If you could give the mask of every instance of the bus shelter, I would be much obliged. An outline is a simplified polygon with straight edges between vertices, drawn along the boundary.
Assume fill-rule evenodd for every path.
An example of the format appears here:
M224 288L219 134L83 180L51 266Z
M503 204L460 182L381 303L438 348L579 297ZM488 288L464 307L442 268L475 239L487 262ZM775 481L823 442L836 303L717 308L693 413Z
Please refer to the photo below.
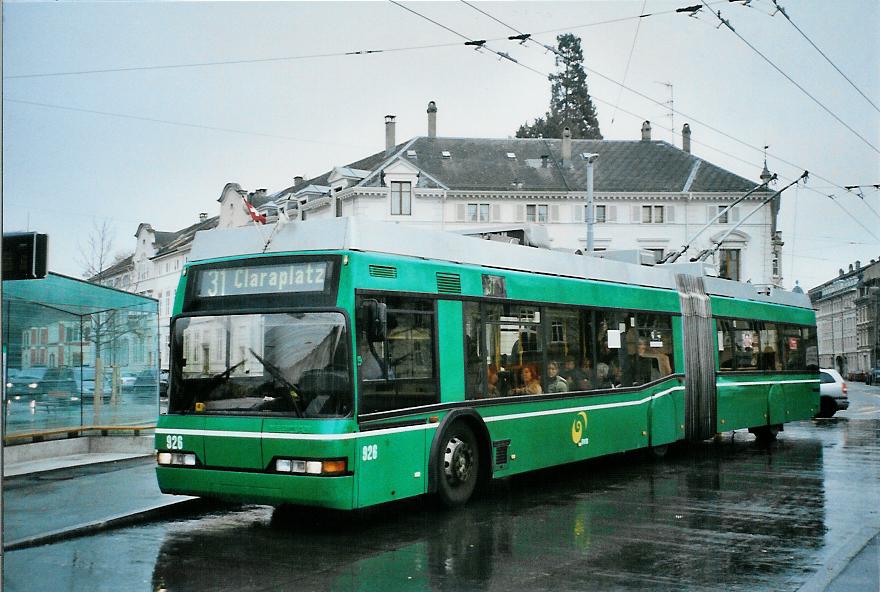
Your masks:
M91 431L111 432L153 427L158 414L160 387L158 344L158 300L105 287L50 272L43 280L2 281L3 428L4 444L34 441L58 435L76 435Z

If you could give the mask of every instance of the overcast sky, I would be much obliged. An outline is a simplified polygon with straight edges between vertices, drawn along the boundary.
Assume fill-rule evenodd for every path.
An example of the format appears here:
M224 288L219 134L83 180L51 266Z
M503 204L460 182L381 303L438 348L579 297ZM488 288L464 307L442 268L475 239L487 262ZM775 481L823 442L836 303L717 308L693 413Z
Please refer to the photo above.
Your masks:
M402 2L408 7L453 30L444 29L390 2L152 3L7 3L3 5L3 229L34 229L50 235L50 270L80 276L77 254L97 222L112 221L117 251L131 250L137 224L148 221L156 230L175 231L197 221L199 212L217 213L217 199L227 181L274 192L291 184L295 175L313 176L384 149L384 114L397 114L397 141L425 134L427 101L437 101L439 136L504 138L548 108L553 56L536 45L507 41L512 30L462 2ZM655 138L682 144L668 129L673 122L662 105L674 92L674 128L691 123L694 154L750 179L758 179L767 144L769 168L789 180L809 169L809 184L784 193L781 217L784 285L810 287L832 278L839 267L880 258L880 193L871 186L880 182L880 112L834 69L839 68L874 105L880 105L880 3L874 0L780 2L799 29L832 60L834 67L766 0L711 3L742 37L815 98L809 98L704 8L695 19L673 11L699 1L640 0L632 2L474 2L475 7L547 45L560 33L573 32L582 38L589 86L605 139L639 139L642 120L652 120ZM521 65L466 47L456 32L513 56ZM618 87L610 78L656 100L656 104ZM866 185L863 200L841 186ZM364 55L340 55L363 50L396 50Z

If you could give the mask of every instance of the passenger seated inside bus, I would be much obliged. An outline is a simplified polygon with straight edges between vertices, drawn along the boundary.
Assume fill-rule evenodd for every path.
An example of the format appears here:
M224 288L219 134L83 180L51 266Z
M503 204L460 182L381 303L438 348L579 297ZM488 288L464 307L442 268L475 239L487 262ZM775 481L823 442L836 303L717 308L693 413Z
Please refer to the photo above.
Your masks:
M588 390L592 388L583 371L577 367L577 361L574 355L566 356L563 368L559 371L559 375L566 380L569 390L575 391ZM589 360L585 358L585 363Z
M534 395L543 394L543 390L536 370L531 365L524 365L521 370L521 381L520 385L512 389L510 393L520 395L525 394Z
M558 362L554 360L548 362L547 371L547 385L546 392L550 394L554 393L565 392L569 390L568 384L564 378L559 375L559 369Z

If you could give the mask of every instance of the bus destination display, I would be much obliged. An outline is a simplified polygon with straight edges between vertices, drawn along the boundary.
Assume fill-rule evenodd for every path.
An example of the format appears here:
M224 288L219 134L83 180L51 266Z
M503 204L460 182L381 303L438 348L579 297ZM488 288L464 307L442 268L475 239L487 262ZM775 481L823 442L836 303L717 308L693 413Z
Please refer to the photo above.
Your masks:
M257 265L249 267L235 267L205 270L199 272L196 297L214 297L261 294L311 292L320 292L324 290L328 267L328 261L314 261L313 262L277 265Z

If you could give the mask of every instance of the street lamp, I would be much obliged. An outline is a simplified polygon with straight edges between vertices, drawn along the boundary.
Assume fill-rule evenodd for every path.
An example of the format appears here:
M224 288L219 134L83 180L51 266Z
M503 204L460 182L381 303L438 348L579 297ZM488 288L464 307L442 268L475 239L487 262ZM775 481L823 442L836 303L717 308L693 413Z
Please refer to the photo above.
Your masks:
M586 221L587 225L586 248L586 253L592 253L594 249L594 245L593 226L595 221L593 197L593 190L594 186L593 175L593 165L600 155L596 153L585 153L581 155L587 161L587 212Z

